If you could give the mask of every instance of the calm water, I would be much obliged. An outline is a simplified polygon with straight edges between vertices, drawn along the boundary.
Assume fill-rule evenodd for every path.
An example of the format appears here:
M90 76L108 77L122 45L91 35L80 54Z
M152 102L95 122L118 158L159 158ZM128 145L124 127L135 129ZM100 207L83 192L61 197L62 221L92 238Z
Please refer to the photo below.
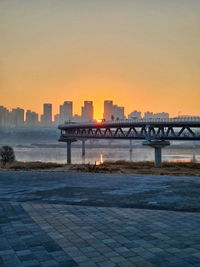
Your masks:
M150 148L144 147L139 148L133 148L132 154L130 153L128 148L116 148L112 149L108 148L86 148L86 152L85 163L94 163L95 161L99 161L102 153L103 160L121 160L144 161L152 161L154 158L154 150ZM23 148L15 147L16 159L20 161L36 161L51 162L66 163L66 148L45 148L31 147ZM193 155L194 151L191 149L163 149L163 161L190 161L193 159ZM72 163L81 163L84 161L81 157L81 148L72 148ZM195 156L198 161L200 160L199 151L195 150Z

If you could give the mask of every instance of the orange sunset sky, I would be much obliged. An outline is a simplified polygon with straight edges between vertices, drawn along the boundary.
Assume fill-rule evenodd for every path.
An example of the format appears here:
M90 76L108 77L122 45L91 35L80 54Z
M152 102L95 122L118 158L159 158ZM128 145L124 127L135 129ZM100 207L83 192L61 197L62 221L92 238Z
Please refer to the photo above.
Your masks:
M95 110L95 118L102 117L104 99L113 99L116 104L125 106L126 115L136 109L142 111L169 112L172 117L181 114L200 115L200 0L194 0L53 0L0 0L0 32L1 36L0 49L0 105L6 106L10 109L17 106L42 113L42 103L53 103L53 114L58 112L58 106L67 100L72 100L74 104L74 113L80 114L80 108L84 100L93 100Z

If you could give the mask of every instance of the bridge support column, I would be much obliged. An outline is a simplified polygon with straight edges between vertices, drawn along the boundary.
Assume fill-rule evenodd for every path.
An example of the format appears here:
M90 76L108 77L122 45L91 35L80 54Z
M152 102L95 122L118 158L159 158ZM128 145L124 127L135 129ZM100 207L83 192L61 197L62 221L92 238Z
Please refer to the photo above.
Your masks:
M131 138L129 141L129 151L132 152L133 150L133 140Z
M155 151L155 167L161 167L162 165L162 154L161 147L154 146L156 147L154 147Z
M85 140L82 140L82 157L85 157Z
M67 164L71 164L71 145L72 141L70 140L68 141L67 142Z
M149 140L151 141L146 141L142 144L144 145L153 147L155 150L155 159L154 163L155 167L162 167L162 148L171 144L170 143L169 141L163 141L153 140Z

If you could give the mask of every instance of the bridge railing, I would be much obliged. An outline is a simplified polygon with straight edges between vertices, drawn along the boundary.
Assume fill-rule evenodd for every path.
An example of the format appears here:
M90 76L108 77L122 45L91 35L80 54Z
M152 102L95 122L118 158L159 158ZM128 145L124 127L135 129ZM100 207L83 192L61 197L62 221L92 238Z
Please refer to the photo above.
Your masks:
M136 122L143 122L147 123L150 122L200 122L200 116L198 117L191 117L175 118L149 118L143 119L145 118L141 119L131 119L117 120L113 121L113 120L106 121L104 122L111 123L119 123Z

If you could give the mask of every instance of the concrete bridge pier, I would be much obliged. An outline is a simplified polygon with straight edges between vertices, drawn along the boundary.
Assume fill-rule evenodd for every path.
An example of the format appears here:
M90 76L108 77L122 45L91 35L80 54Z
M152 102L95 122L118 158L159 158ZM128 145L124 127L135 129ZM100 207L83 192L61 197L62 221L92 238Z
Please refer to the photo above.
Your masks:
M72 142L73 142L77 141L74 139L70 139L66 141L67 145L67 164L71 164L71 146Z
M144 145L153 147L155 150L155 159L154 163L155 167L162 167L162 148L171 144L169 143L171 142L167 141L151 140L150 141L146 141L142 144Z
M85 141L87 140L82 140L82 164L85 164L85 153L86 155L85 148Z
M82 140L82 156L84 159L85 155L85 140Z
M72 141L70 140L68 141L67 142L67 164L71 164L71 145Z

